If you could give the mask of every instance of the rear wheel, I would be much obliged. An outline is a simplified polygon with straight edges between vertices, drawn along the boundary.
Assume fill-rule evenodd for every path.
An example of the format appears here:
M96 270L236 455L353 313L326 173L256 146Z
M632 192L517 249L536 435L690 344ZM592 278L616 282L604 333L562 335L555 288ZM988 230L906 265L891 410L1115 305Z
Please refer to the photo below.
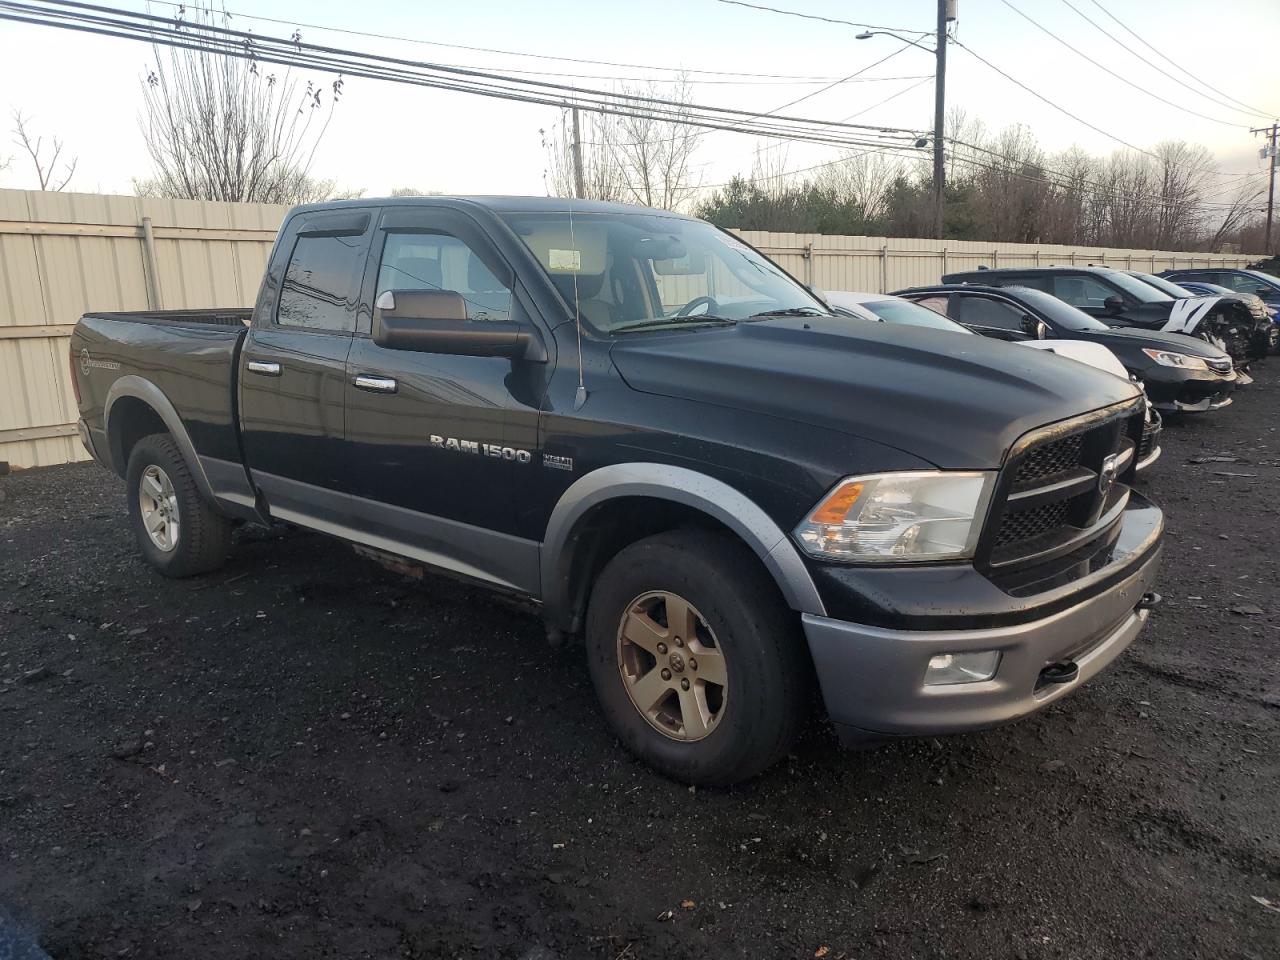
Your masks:
M586 637L591 675L605 715L627 748L663 773L683 782L726 786L752 777L781 758L792 745L806 714L811 669L796 629L795 616L783 603L772 581L747 549L724 534L690 529L661 534L626 547L605 567L594 585L588 610Z
M180 451L169 434L152 434L138 441L131 453L125 475L129 514L136 538L147 562L167 577L181 578L207 572L221 566L230 550L232 523L216 511L202 496Z

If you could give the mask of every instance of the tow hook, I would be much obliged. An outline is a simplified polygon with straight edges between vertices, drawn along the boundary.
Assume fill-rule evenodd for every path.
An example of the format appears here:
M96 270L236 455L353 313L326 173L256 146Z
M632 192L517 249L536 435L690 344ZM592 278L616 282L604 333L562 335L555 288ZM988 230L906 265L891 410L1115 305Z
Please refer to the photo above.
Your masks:
M1134 609L1138 611L1148 611L1153 609L1161 603L1163 599L1161 595L1155 592L1148 592L1143 594L1140 600Z
M1052 664L1043 669L1040 674L1038 686L1042 686L1071 683L1077 679L1079 674L1079 667L1075 662L1065 661Z

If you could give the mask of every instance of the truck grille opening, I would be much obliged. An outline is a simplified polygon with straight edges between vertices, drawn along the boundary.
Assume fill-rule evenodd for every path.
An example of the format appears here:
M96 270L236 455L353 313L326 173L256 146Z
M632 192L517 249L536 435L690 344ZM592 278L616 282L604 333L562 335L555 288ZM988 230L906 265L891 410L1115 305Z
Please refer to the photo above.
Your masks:
M997 548L1037 537L1047 532L1061 528L1066 519L1068 504L1062 500L1024 511L1008 514L1000 525L994 545Z
M1150 423L1144 424L1142 435L1137 450L1137 460L1141 462L1147 459L1157 446L1159 435L1161 431L1160 421L1156 420Z
M1045 431L1044 440L1031 439L1030 446L1014 453L1005 469L1005 480L998 486L997 501L979 558L994 568L1016 563L1039 563L1076 552L1111 525L1103 522L1128 500L1127 479L1136 460L1153 450L1159 428L1144 436L1144 416L1140 407L1131 403L1109 415L1105 413L1083 417L1079 427Z

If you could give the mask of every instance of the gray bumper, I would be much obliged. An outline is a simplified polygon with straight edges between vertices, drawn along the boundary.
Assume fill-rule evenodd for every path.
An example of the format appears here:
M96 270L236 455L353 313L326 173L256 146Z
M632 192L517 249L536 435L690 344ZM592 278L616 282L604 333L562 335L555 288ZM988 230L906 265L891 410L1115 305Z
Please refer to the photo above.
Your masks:
M109 466L108 462L104 460L100 451L105 451L105 436L102 432L91 430L83 420L78 420L77 425L77 431L82 444L93 459L101 465Z
M1139 608L1154 582L1158 559L1155 554L1130 576L1096 597L1043 619L1013 626L977 630L903 631L870 627L809 615L803 616L803 624L829 716L836 725L871 734L917 735L969 731L1008 722L1036 711L1073 690L1104 669L1135 638L1147 619L1148 610ZM922 681L930 658L941 653L999 650L1002 657L995 677L989 681L926 687ZM1042 671L1052 663L1073 662L1079 671L1071 682L1037 686Z

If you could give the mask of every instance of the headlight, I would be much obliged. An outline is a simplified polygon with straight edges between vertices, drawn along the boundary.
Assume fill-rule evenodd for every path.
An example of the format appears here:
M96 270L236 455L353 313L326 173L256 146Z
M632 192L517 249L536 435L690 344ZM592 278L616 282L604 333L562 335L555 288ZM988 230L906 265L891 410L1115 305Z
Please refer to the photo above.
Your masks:
M846 561L895 562L972 558L996 474L983 472L904 472L851 477L841 481L811 512L795 531L795 536L810 556Z
M1208 365L1203 359L1175 352L1144 348L1142 352L1162 366L1172 367L1190 370L1208 370Z

